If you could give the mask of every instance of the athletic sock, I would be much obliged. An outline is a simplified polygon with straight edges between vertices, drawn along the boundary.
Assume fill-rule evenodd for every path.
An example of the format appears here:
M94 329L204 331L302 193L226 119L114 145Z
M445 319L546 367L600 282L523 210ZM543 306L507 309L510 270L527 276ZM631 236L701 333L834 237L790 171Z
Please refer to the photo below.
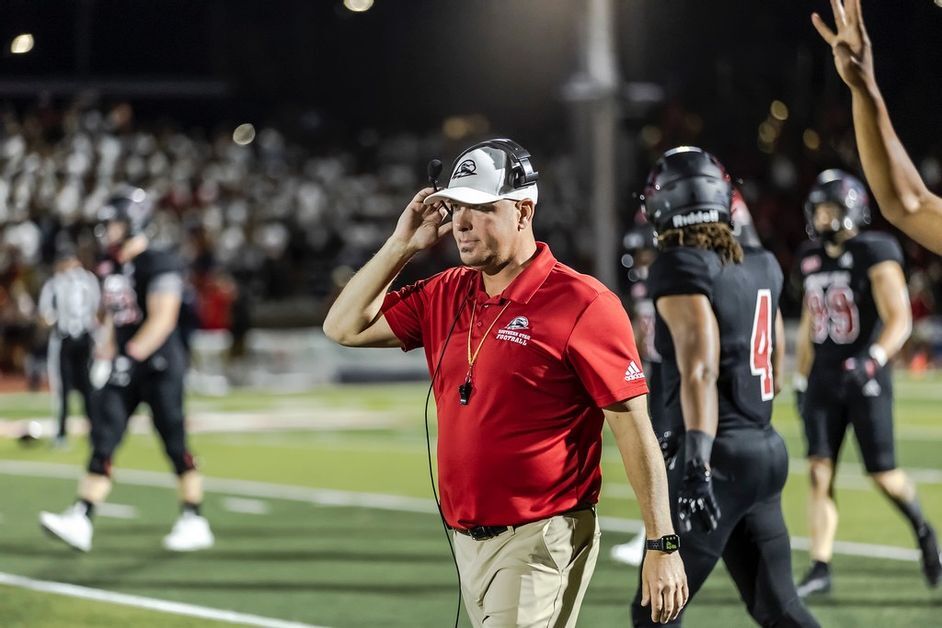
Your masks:
M84 516L90 520L93 518L95 507L93 503L88 500L84 499L79 499L75 504L84 510Z
M923 514L918 498L914 498L910 501L906 501L891 497L892 502L909 522L918 538L921 537L929 530Z
M201 504L195 503L183 502L181 506L181 512L185 514L189 513L195 516L200 516L200 510Z
M813 560L809 575L810 578L815 578L829 576L830 574L830 563L816 560Z

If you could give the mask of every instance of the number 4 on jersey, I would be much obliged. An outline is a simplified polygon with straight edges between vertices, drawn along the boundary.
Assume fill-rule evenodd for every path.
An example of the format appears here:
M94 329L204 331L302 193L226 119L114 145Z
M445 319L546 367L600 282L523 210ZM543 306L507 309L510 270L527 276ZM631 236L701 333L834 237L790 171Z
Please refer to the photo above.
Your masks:
M758 292L751 341L750 361L751 373L760 377L760 386L761 398L764 402L774 399L773 371L771 358L772 350L773 309L770 289L760 289Z

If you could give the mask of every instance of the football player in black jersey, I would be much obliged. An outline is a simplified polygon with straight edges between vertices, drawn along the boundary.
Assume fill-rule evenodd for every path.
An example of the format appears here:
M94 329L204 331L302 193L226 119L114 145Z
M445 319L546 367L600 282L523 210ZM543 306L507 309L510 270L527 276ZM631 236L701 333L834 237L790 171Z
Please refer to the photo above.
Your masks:
M666 464L669 469L675 464L679 437L683 431L683 424L673 425L666 423L663 408L663 385L661 375L661 357L655 346L655 311L647 283L650 266L657 254L657 241L654 228L640 212L643 222L627 233L623 239L624 247L631 259L627 305L649 386L648 406L652 424L662 448ZM734 187L730 207L733 233L742 246L755 247L762 246L750 212L739 189ZM630 541L612 547L611 556L614 561L634 566L642 564L646 532L644 528ZM784 339L784 327L781 317L776 317L776 336ZM774 357L778 362L773 365L773 372L781 372L782 352L775 352Z
M817 13L811 15L816 30L832 48L836 67L840 76L850 89L853 103L852 110L858 149L864 172L884 216L895 226L922 245L938 254L942 254L942 198L930 191L896 133L875 77L872 46L864 24L859 0L832 0L836 32L831 29Z
M657 231L660 253L650 269L648 287L656 308L655 345L661 356L666 421L685 425L676 466L669 473L674 521L680 532L680 547L692 600L721 556L753 619L762 626L819 626L798 597L792 578L790 543L781 508L781 491L786 479L788 459L784 441L771 427L772 402L777 390L774 366L783 350L784 338L777 332L782 273L774 257L764 249L740 245L732 233L730 210L732 191L731 179L716 158L696 147L679 147L666 152L651 170L644 195L645 212ZM639 606L640 592L632 607L634 626L651 626L650 615Z
M886 233L859 231L870 220L867 190L857 178L839 170L826 170L818 176L804 207L810 235L816 239L799 254L797 268L804 290L803 311L798 334L796 387L807 440L811 489L809 504L812 566L798 587L801 596L831 590L830 561L838 517L833 495L834 470L847 429L852 424L866 472L912 525L921 549L924 574L931 586L937 586L942 572L934 530L925 520L912 482L897 465L894 452L892 378L888 361L908 338L911 328L911 313L902 266L902 252L896 240Z
M92 518L95 507L107 498L112 486L110 475L112 457L126 430L129 418L142 401L151 408L154 426L162 439L166 453L178 477L182 511L173 528L163 541L164 547L172 551L192 551L211 547L214 541L208 522L199 512L203 496L201 477L187 448L183 409L183 394L185 363L184 350L177 327L183 286L181 261L172 253L152 248L144 231L152 212L152 205L142 189L127 189L112 198L99 212L96 233L107 257L99 266L107 338L96 351L98 357L110 359L111 366L106 383L95 393L91 435L92 453L74 505L61 514L42 512L39 520L46 531L77 550L89 551L92 539Z

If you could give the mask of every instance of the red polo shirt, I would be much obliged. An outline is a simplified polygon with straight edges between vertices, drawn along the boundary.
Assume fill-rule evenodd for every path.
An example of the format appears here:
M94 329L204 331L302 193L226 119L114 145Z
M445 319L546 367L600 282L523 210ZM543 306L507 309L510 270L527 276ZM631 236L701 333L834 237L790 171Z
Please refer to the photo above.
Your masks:
M618 298L595 278L580 274L557 261L545 243L537 243L537 255L500 295L488 297L479 271L462 266L451 269L387 295L381 311L406 351L424 346L430 373L434 372L451 326L457 319L434 383L439 425L438 460L441 503L448 525L465 529L481 525L516 525L542 519L598 500L601 482L600 468L602 408L648 392L629 319ZM468 374L467 350L469 334L473 352L490 326L473 369L473 391L468 405L460 405L458 389Z

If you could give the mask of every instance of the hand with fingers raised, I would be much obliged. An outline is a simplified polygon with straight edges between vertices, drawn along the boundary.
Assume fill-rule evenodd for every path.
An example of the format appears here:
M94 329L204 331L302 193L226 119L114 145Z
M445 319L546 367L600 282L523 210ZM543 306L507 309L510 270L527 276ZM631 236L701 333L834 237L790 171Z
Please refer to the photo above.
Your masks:
M852 89L865 89L875 83L871 43L864 24L860 6L861 0L830 0L835 22L836 32L829 27L817 12L812 14L812 23L825 42L832 47L836 68L843 81Z

